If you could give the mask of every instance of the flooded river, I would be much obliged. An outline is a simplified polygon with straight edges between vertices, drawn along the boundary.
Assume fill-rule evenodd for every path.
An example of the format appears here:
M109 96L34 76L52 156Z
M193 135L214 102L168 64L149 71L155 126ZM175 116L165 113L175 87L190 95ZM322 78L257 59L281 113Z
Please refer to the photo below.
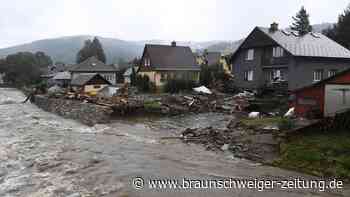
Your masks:
M182 129L189 127L204 127L208 126L223 127L233 117L216 114L188 115L169 118L143 117L138 117L131 119L119 118L106 125L97 125L93 127L87 127L75 121L66 119L43 111L31 104L18 104L25 99L19 91L11 89L0 89L0 196L5 197L27 196L32 197L59 197L108 196L112 197L119 196L238 196L246 197L259 196L291 197L298 196L350 196L345 189L340 193L318 192L307 190L292 190L274 189L261 192L255 189L248 189L214 190L206 189L189 191L185 190L157 190L147 189L147 183L150 178L158 179L165 178L181 179L185 177L193 179L216 179L262 177L269 179L287 179L291 177L312 178L298 173L272 167L264 166L245 160L236 159L228 153L223 154L207 151L201 145L185 144L175 139L161 140L161 137L178 136ZM134 177L143 177L146 189L135 189L132 183Z

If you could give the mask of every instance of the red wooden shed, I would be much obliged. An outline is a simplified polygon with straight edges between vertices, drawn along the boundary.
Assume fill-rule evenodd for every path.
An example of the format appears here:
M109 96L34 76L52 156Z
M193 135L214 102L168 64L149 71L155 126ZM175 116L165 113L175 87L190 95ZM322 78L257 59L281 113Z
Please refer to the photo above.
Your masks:
M319 116L326 117L333 116L337 113L350 108L350 69L348 69L335 75L331 77L321 81L305 87L292 91L291 100L291 107L295 107L295 112L298 117Z

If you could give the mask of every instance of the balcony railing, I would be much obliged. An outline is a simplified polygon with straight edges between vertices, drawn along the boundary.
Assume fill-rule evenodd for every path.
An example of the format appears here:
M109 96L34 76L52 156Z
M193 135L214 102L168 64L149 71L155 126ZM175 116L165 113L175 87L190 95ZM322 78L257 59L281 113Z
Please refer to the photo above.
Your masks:
M263 59L262 57L262 65L264 66L279 65L283 65L288 64L288 59L287 57L283 57L275 58L274 57L268 58L264 57Z

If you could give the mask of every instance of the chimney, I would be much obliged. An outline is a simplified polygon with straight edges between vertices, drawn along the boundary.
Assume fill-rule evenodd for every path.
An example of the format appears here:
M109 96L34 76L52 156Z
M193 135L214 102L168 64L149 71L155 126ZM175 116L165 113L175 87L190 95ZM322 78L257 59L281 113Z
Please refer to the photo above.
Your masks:
M275 32L279 30L278 29L279 24L275 22L271 24L270 27L269 31L271 32Z
M172 47L176 47L176 42L174 41L172 41L171 44Z

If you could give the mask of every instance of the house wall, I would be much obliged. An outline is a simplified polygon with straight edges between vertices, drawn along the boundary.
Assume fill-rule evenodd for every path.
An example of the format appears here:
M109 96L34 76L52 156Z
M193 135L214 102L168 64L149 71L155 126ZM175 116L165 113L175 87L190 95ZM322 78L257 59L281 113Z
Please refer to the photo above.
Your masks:
M156 81L156 72L154 71L141 71L143 72L138 72L138 74L144 76L148 76L151 82L155 83L155 84L159 83L157 79Z
M194 75L194 77L190 79L196 82L200 81L199 80L199 71L150 71L146 72L139 72L140 75L146 75L149 77L150 81L154 83L155 85L159 87L165 85L165 84L167 80L166 79L179 79L189 80L189 76L187 75ZM163 80L161 79L162 73L165 77L166 78L165 80Z
M331 87L335 85L347 85L347 87L349 87L350 81L350 72L348 72L344 74L322 84L315 86L311 86L308 88L301 89L294 92L294 96L295 98L292 103L292 107L295 107L296 115L300 117L305 117L310 110L315 109L319 109L322 115L326 113L325 107L328 106L326 105L331 106L327 111L332 111L332 106L334 107L332 101L333 97L329 99L326 102L326 88L324 87L328 86ZM328 90L328 94L332 94ZM314 101L315 102L310 102L310 101ZM328 102L330 103L325 103Z
M342 85L334 84L326 84L325 89L325 97L324 116L326 117L333 116L338 112L345 110L350 109L350 84L340 84Z
M290 65L289 70L289 90L298 89L310 85L314 83L313 78L313 73L315 70L322 69L323 71L323 79L328 78L328 71L333 69L337 69L339 73L340 72L350 68L350 60L338 59L315 58L294 57Z
M254 29L252 33L251 33L240 47L240 48L232 58L231 60L232 66L232 74L234 74L235 85L239 88L248 89L258 89L264 87L267 83L267 74L273 69L282 69L281 66L283 66L283 69L288 73L288 69L290 62L290 55L285 50L285 56L283 59L285 60L278 64L275 60L274 64L265 65L264 59L266 59L265 54L266 49L272 49L273 46L278 46L277 43L267 36L262 32L256 29ZM250 69L254 71L253 81L244 81L244 72L250 70ZM245 60L246 58L248 48L249 49L254 49L254 61L249 61Z
M316 109L320 110L320 113L323 113L324 109L324 87L322 84L321 86L313 87L305 89L294 94L295 98L295 99L292 103L292 107L296 108L295 109L296 115L299 117L306 117L307 113L312 110Z
M107 86L109 85L101 84L96 84L94 85L85 85L84 88L84 92L88 93L89 92L97 92Z
M261 48L254 48L254 60L248 61L246 59L247 49L243 49L239 50L235 56L234 60L232 62L232 72L235 76L234 79L235 85L240 88L255 89L259 88L263 86L264 86L264 81L263 72L261 64L263 49ZM244 72L250 70L254 70L253 81L245 81L244 78Z

